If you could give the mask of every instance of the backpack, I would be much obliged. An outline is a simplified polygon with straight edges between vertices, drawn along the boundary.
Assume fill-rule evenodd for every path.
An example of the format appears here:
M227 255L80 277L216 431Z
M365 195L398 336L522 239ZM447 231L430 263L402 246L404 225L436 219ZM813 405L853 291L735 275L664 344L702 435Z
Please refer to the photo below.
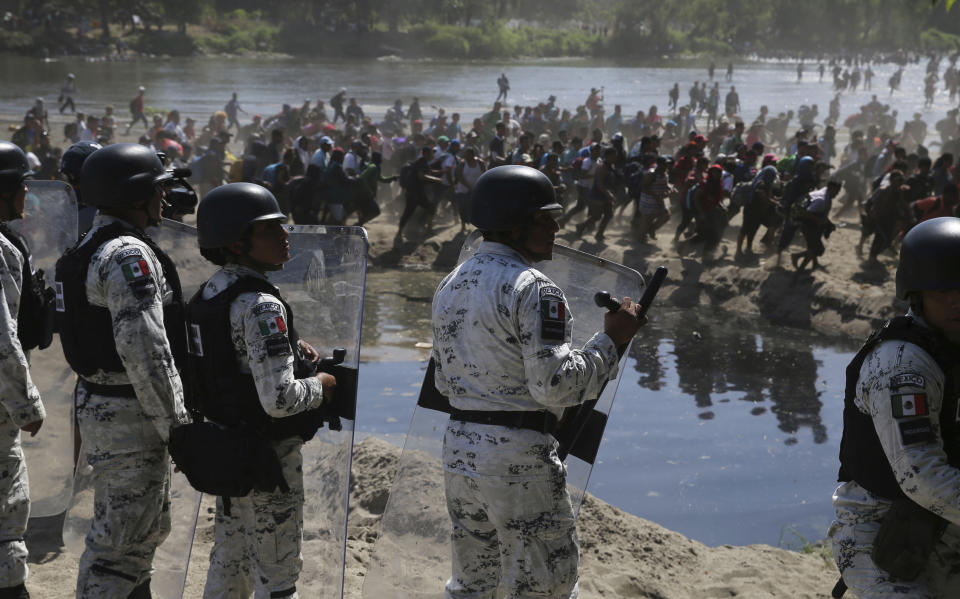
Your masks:
M414 176L413 163L411 160L403 164L400 169L398 182L399 182L400 187L406 189L412 181Z
M446 152L439 152L435 158L431 162L429 166L431 170L439 170L443 167L443 162L451 155Z
M243 181L243 167L244 163L243 160L235 160L230 165L228 177L228 181L232 183L241 182Z
M623 174L626 180L626 185L629 197L634 198L638 198L642 190L642 183L645 172L641 167L641 164L637 162L631 162L624 165Z
M136 99L132 99L129 104L129 109L132 114L136 114L137 112L137 103Z
M872 217L876 208L877 200L883 190L878 187L871 192L867 198L864 203L864 210L867 215Z

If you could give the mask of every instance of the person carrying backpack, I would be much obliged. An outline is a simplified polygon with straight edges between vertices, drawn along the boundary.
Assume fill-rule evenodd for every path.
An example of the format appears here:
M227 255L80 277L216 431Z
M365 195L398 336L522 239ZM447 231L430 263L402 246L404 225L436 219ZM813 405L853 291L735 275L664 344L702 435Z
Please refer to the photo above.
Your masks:
M589 153L587 157L577 156L571 164L571 171L577 191L577 201L574 207L557 220L561 228L565 226L575 214L587 208L589 204L589 197L597 167L597 162L601 156L601 146L597 143L592 143L589 148Z
M421 150L421 155L418 159L401 169L401 183L404 187L405 197L405 207L400 219L397 233L394 240L394 246L399 247L403 241L403 229L418 207L426 213L426 227L429 232L431 228L435 209L427 197L426 186L431 183L440 183L441 179L430 172L430 163L433 159L434 149L429 146L424 146Z
M656 231L670 220L671 214L665 202L672 189L668 180L668 174L672 163L666 156L659 156L656 160L656 165L644 172L634 220L638 226L638 239L643 243L647 238L656 239Z
M145 86L139 86L137 95L129 102L129 109L132 117L132 121L128 125L124 134L129 134L131 128L137 123L142 121L146 129L150 129L150 125L145 116L144 111L144 102Z

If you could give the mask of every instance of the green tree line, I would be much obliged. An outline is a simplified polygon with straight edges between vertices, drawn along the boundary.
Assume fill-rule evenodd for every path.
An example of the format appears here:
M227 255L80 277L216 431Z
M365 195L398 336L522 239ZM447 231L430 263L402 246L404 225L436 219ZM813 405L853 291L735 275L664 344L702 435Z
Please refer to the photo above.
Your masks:
M0 14L6 14L2 29L28 33L39 28L73 30L81 23L87 24L87 36L107 43L120 36L175 30L182 37L191 34L202 49L224 52L251 50L307 52L317 41L316 33L377 36L386 41L411 37L425 53L467 58L496 58L520 55L656 55L689 52L720 54L799 52L811 54L877 50L949 51L960 48L960 12L950 10L954 0L803 0L531 0L134 0L0 0ZM132 28L134 14L143 25L140 33Z

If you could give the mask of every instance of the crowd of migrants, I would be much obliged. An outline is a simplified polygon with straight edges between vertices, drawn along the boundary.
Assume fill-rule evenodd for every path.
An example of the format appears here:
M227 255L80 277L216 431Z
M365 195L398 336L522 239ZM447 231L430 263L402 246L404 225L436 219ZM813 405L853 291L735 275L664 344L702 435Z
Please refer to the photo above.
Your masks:
M400 98L381 116L367 114L357 99L341 89L329 99L284 106L273 116L246 115L236 94L202 125L174 110L146 118L142 85L129 103L130 120L124 124L109 106L101 117L78 113L62 132L67 140L111 143L118 131L146 128L139 141L164 153L166 162L193 170L192 180L201 195L226 182L256 182L273 190L285 212L298 224L363 224L381 215L378 185L398 181L401 194L382 203L398 224L395 243L401 245L405 228L419 208L428 234L437 214L467 227L472 186L484 170L508 163L537 167L553 181L566 210L559 224L601 244L610 222L627 225L635 242L647 243L673 220L672 237L680 252L700 250L708 257L719 244L731 218L742 211L734 258L749 264L759 244L780 258L800 231L807 248L790 256L796 269L817 268L838 215L859 213L861 229L858 251L872 263L919 221L956 212L959 193L952 166L960 144L957 108L935 123L933 136L919 113L898 127L898 112L875 96L841 122L841 103L845 90L872 89L874 74L868 62L832 60L817 67L820 79L832 73L835 94L823 116L815 103L773 115L764 105L751 123L741 120L742 108L729 63L723 88L710 67L708 80L693 82L683 99L679 82L668 90L665 115L655 105L629 116L620 106L604 107L602 90L592 88L583 103L571 110L558 106L554 95L532 106L508 105L509 79L501 73L497 99L489 111L468 123L436 106L426 115L417 97L407 104ZM41 178L56 178L60 150L51 145L47 109L39 97L11 139L29 153ZM960 75L953 55L940 78L941 57L932 57L926 65L925 90L929 102L938 91L956 101ZM70 73L60 90L58 111L75 111L76 79ZM849 143L840 148L835 137L839 126L850 129ZM888 80L891 95L900 87L901 67ZM243 143L242 156L228 151L233 138ZM932 162L927 145L940 145L939 157ZM798 63L797 78L803 78L804 64Z

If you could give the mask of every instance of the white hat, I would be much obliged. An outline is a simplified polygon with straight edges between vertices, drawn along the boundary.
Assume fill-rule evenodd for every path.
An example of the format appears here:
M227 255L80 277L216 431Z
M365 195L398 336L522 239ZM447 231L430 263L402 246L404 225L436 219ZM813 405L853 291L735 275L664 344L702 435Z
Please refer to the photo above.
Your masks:
M141 85L141 86L138 87L138 91L142 91L141 92L145 91L145 87Z
M38 156L32 152L27 152L26 157L28 165L31 170L36 171L40 170L42 164Z
M68 79L72 79L76 77L75 76L73 73L68 73L67 77Z

